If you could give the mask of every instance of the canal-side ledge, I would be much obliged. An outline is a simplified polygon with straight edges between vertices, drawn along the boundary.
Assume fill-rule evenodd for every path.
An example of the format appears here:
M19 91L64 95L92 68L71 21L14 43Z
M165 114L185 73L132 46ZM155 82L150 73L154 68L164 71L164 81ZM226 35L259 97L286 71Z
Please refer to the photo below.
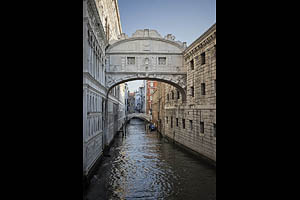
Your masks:
M216 167L216 161L212 160L212 159L205 156L201 154L200 153L193 150L178 142L171 138L166 135L163 134L158 131L157 131L160 135L162 137L168 141L169 142L171 142L179 147L185 151L193 155L197 158L202 161L204 161L208 164L214 167Z

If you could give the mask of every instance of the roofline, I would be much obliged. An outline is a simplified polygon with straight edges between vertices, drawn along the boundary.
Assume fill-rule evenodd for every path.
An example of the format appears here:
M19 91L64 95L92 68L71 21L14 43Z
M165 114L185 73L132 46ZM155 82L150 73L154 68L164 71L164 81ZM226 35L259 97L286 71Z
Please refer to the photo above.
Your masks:
M125 39L117 40L115 43L111 44L108 45L106 51L107 49L107 54L110 54L110 52L109 52L112 48L121 44L124 43L136 40L154 40L168 43L175 46L181 50L183 52L179 53L182 54L184 51L184 47L177 43L177 42L169 40L163 38L147 37L131 37L127 39Z
M194 45L198 43L198 42L202 40L214 30L216 29L216 24L215 22L212 26L199 37L191 44L187 47L183 53L185 54L187 52L192 49Z

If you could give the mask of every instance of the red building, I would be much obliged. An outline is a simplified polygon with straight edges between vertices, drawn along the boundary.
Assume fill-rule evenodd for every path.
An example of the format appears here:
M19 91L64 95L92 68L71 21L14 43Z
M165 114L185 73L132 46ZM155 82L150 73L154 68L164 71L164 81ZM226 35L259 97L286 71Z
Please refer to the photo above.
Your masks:
M151 109L152 101L153 96L152 96L157 87L157 81L147 81L146 88L146 112L147 114L151 114L152 108Z

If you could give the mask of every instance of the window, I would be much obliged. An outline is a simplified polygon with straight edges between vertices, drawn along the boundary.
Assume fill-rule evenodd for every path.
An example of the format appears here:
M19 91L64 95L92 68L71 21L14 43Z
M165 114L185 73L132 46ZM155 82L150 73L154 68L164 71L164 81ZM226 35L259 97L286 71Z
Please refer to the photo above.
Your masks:
M134 65L135 63L135 57L127 57L127 64L130 65Z
M159 57L158 60L159 65L166 65L166 57Z
M90 125L90 120L88 120L88 125L87 129L88 127L87 133L88 131L88 136L90 136L90 132L91 128L90 129L91 123Z
M180 93L181 92L177 91L177 99L180 99Z
M216 95L216 78L214 81L214 85L215 93Z
M169 102L169 94L167 94L167 99Z
M189 120L190 124L190 129L193 130L193 121L191 120Z
M205 53L204 51L201 55L201 65L205 64Z
M215 138L216 136L216 123L213 123L213 134Z
M200 133L204 134L204 122L200 122Z
M216 56L216 45L214 45L215 53L215 58Z
M174 92L173 91L171 92L172 98L174 101Z
M185 128L185 119L182 119L182 126L184 130Z
M178 128L178 118L176 118L176 125Z
M191 71L192 70L194 70L194 62L193 58L190 62Z
M173 128L173 117L171 117L171 128Z
M201 94L204 95L205 95L205 83L201 83Z
M168 117L166 117L166 122L168 125Z
M194 97L194 87L191 87L191 96Z

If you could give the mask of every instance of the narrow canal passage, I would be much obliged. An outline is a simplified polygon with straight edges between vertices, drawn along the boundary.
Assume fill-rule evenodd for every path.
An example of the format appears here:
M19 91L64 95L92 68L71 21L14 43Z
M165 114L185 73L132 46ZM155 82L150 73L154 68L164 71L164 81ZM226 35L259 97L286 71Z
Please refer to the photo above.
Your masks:
M207 200L216 199L216 170L205 162L198 159L171 143L163 139L155 132L145 132L145 122L138 119L132 119L127 127L127 133L126 137L121 134L115 138L115 141L111 148L109 153L110 157L105 157L96 174L92 179L86 195L88 200L130 199L150 199Z

